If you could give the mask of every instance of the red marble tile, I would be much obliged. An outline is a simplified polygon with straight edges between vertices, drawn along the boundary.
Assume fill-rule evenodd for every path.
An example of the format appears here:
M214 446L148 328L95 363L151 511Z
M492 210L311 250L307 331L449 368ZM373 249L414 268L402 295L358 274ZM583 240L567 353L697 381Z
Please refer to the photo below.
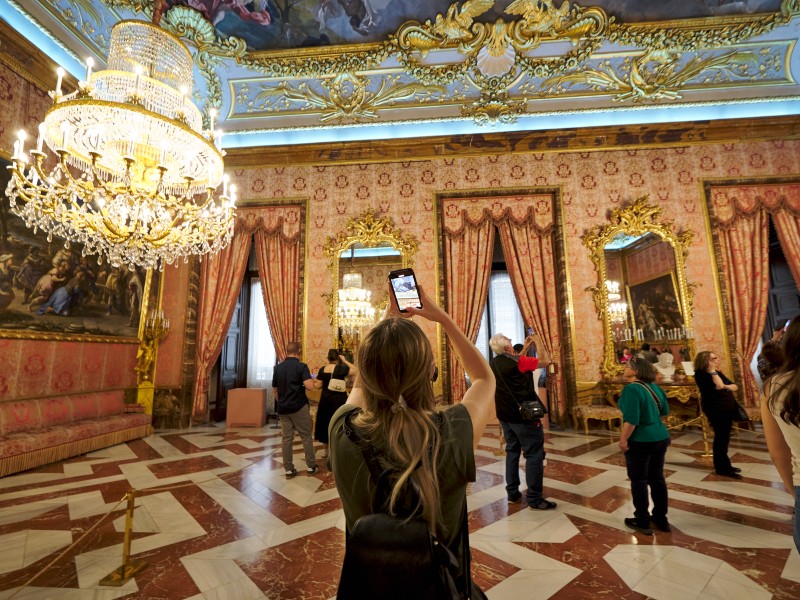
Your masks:
M476 549L471 549L472 558L471 573L473 580L478 587L485 592L520 570L518 568L499 559Z
M226 467L229 465L215 457L206 455L201 457L172 461L165 463L156 463L148 465L148 468L153 475L158 478L166 478L175 476L177 474L186 474L212 470Z
M244 573L264 592L266 597L275 600L326 600L335 596L344 555L344 533L337 529L332 528L262 551L249 559L237 561Z

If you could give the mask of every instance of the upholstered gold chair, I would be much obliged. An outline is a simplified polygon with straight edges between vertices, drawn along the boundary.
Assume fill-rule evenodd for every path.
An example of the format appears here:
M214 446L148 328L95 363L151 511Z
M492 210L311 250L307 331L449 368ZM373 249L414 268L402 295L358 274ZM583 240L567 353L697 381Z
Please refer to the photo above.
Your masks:
M622 420L622 416L621 412L617 407L606 404L594 404L595 401L606 401L606 396L602 389L598 389L598 383L583 384L579 383L577 397L578 403L572 410L573 426L577 432L579 422L583 422L583 427L587 436L589 432L588 425L590 420L602 421L607 423L610 431L616 422L621 430Z

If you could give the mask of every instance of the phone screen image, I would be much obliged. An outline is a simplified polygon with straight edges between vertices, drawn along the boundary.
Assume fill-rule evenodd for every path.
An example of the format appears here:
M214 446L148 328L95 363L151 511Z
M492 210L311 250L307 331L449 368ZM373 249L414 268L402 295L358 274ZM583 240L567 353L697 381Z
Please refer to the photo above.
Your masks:
M392 272L389 277L399 310L404 313L408 307L421 308L421 304L415 278L413 272L408 269L400 271Z

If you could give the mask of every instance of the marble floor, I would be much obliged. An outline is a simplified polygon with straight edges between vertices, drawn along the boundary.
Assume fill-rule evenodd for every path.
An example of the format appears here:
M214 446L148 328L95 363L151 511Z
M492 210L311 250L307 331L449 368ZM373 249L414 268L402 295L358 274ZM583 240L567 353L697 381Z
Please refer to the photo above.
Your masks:
M268 426L261 429L194 428L182 431L169 431L56 464L0 479L0 599L112 599L116 598L215 599L334 599L344 549L343 516L331 473L323 468L311 477L304 472L299 442L295 448L300 475L287 482L282 471L279 431ZM504 464L497 428L489 428L477 451L478 478L468 491L474 578L491 600L613 598L670 600L800 598L800 560L791 539L792 499L782 488L759 431L737 433L731 441L731 456L744 477L740 482L714 476L698 431L675 432L667 463L672 533L649 537L629 531L622 519L633 514L623 460L613 433L593 430L589 436L568 430L547 433L546 495L558 502L557 510L540 512L507 503L503 480ZM122 564L126 492L137 490L131 540L131 559L146 562L146 567L121 587L100 586L99 581Z

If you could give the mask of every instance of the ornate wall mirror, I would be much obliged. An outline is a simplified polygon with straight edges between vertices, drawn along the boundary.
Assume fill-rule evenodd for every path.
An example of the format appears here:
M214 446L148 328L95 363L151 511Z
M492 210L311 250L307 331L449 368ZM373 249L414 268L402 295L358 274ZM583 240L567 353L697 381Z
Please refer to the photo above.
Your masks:
M586 289L592 293L599 317L603 321L605 340L604 354L601 370L604 377L615 377L624 370L623 354L625 347L635 354L646 341L661 352L673 353L675 366L692 358L695 352L692 325L693 285L687 283L685 275L685 261L693 233L687 230L679 234L673 232L673 221L661 219L661 207L648 205L648 196L643 196L628 206L614 209L608 224L596 227L584 233L582 240L589 250L598 278L598 284Z
M377 217L371 208L358 217L349 219L345 231L335 237L329 237L324 248L328 268L331 274L331 291L322 295L326 298L332 328L334 345L344 351L355 351L361 336L382 313L388 301L387 281L390 270L413 266L413 255L417 252L418 242L413 236L403 236L400 231L395 229L390 217Z

